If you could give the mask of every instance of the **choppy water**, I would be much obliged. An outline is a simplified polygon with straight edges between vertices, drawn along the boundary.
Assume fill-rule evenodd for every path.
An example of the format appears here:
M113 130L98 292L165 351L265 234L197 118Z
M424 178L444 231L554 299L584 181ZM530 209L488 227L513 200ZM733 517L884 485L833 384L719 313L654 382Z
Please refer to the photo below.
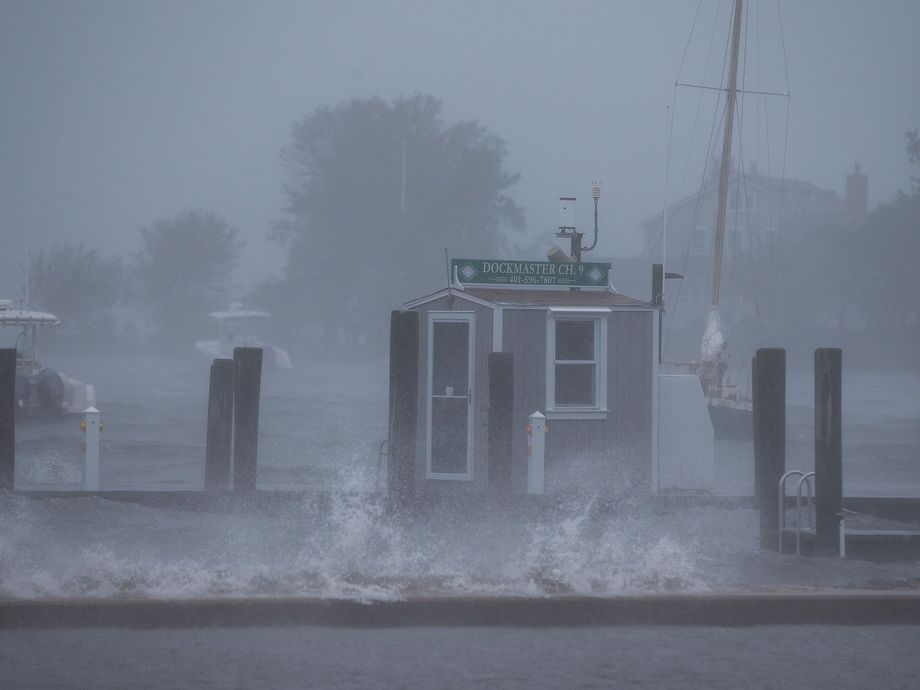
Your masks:
M251 628L247 629L0 631L0 668L6 687L14 688L261 688L471 688L694 688L859 689L914 690L920 673L916 647L918 633L915 627L766 626L749 628L685 628L643 627L563 629L430 628L373 630L296 627Z
M378 483L377 450L386 432L386 368L337 366L303 367L293 375L267 372L263 385L259 482L261 486L339 489L328 501L303 497L256 511L187 511L108 501L93 497L39 500L0 495L0 598L319 596L371 599L429 595L609 595L657 592L697 592L777 587L873 586L918 587L919 565L795 560L757 551L757 519L752 510L710 507L663 514L628 496L611 506L586 494L561 496L552 509L535 512L524 506L485 510L444 507L408 517L389 516L372 492ZM105 423L102 468L103 488L198 488L202 483L208 369L206 360L188 359L147 364L135 359L67 361L67 373L95 383ZM917 379L870 377L847 379L845 437L847 493L920 495L920 387ZM17 430L17 482L20 488L75 485L80 480L79 431L70 424L32 424ZM789 466L807 466L811 450L809 383L790 386ZM739 445L721 447L718 460L723 492L750 493L752 471L749 449Z

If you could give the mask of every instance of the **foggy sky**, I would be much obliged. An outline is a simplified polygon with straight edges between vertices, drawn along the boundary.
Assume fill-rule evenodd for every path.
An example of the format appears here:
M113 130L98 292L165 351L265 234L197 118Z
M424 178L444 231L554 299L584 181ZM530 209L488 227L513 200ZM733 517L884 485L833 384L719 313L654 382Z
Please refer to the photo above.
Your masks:
M527 212L528 233L550 242L560 194L579 196L579 221L589 218L591 180L603 183L601 254L634 254L639 248L636 222L662 209L669 104L697 6L696 1L564 2L291 2L1 2L0 15L0 297L19 298L19 265L28 253L62 242L85 242L107 254L127 254L138 249L138 226L192 207L218 212L241 231L248 244L237 282L244 288L280 269L281 251L265 240L265 231L283 209L283 173L277 153L288 142L291 124L316 108L356 97L431 94L444 101L447 122L474 118L508 141L508 170L522 172L522 181L508 192ZM869 176L870 207L910 185L904 131L920 127L920 40L920 2L781 2L791 93L786 174L843 193L844 177L858 159ZM761 88L785 88L780 51L760 72ZM685 62L702 65L711 26L701 26ZM728 16L729 0L703 0L703 14ZM689 181L672 183L668 195L689 191ZM759 13L776 15L776 4L761 0ZM693 106L676 108L676 118L692 118ZM782 122L773 125L774 144L781 141ZM713 49L719 55L724 35Z

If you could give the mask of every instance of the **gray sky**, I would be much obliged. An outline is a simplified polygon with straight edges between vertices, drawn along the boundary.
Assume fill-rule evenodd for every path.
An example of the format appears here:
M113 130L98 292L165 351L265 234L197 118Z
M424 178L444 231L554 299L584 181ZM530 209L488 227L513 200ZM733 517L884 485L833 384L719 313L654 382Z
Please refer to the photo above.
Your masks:
M18 264L27 254L57 242L83 242L106 253L128 254L137 248L138 226L187 208L212 209L240 228L248 244L239 282L245 286L278 270L281 254L263 236L284 203L278 151L287 143L291 123L318 107L353 97L431 94L444 101L447 121L475 118L508 141L509 169L523 174L511 195L527 209L528 232L550 241L560 195L578 195L580 222L589 219L591 180L603 182L601 253L628 254L638 250L637 221L660 210L663 201L668 114L678 70L697 10L697 1L549 2L341 2L22 2L0 2L0 297L18 297ZM806 179L842 194L845 175L859 159L869 176L870 206L909 186L904 131L920 127L920 40L920 2L801 1L781 3L791 89L786 177ZM786 88L775 3L762 0L751 9L748 75L764 89ZM717 83L730 1L704 0L681 76ZM683 163L692 146L680 147L694 117L697 93L681 90L677 100L669 198L690 190L698 178L700 162ZM780 116L770 127L773 172L778 172L785 123ZM713 115L701 110L696 128L707 136ZM755 18L762 62L754 70ZM786 112L770 104L766 116ZM712 35L714 61L706 61Z

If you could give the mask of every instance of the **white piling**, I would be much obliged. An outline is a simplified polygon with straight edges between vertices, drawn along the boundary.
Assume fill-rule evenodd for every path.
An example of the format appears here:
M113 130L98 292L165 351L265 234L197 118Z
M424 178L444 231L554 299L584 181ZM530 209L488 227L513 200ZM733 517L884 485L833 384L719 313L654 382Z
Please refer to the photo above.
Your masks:
M84 436L82 445L84 458L83 491L99 491L99 452L100 448L101 414L95 407L89 407L84 412L84 418L80 425Z
M546 424L544 415L538 411L529 416L528 435L528 459L527 494L544 494L544 469Z

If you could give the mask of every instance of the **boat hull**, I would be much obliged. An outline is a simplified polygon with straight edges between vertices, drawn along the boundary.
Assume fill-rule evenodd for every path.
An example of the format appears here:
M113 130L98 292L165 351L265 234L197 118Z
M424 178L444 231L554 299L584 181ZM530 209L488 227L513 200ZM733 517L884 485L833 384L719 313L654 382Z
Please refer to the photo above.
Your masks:
M18 368L16 377L15 406L17 419L25 417L41 417L49 419L75 414L82 414L87 408L95 406L95 391L92 385L84 383L52 369L46 368L36 372Z
M285 370L292 370L292 364L286 351L279 347L265 344L258 341L242 342L238 345L224 343L218 340L197 341L194 346L198 351L212 359L221 358L233 358L233 346L249 346L262 348L266 358L266 363L270 363L274 368Z
M743 405L729 405L714 401L710 401L707 406L714 433L714 437L718 440L753 440L753 413L751 408Z

